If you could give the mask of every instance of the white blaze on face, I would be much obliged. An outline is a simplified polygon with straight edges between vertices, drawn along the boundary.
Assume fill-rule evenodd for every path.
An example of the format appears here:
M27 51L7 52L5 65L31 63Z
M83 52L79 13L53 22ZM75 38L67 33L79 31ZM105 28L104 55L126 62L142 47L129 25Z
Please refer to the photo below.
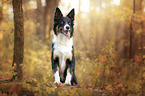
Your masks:
M70 26L67 24L65 24L64 29L64 31L69 30L70 30ZM66 28L69 27L69 29Z
M64 29L64 31L68 31L67 34L69 39L70 37L70 26L67 24L65 24ZM66 28L69 27L69 29Z

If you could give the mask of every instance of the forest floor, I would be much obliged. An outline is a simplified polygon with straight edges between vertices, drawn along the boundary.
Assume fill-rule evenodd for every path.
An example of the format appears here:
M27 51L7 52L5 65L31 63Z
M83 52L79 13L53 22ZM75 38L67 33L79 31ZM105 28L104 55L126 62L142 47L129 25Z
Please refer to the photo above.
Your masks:
M1 81L0 86L0 96L8 96L6 95L12 96L10 95L14 96L111 96L111 94L109 95L107 95L107 93L108 92L104 91L98 89L88 88L77 86L78 87L74 86L66 86L62 84L61 86L54 85L42 84L42 85L40 84L39 86L42 86L40 87L37 86L39 85L35 84L33 84L26 82L28 83L24 82L11 82L7 83L9 82L2 83Z
M12 67L13 55L13 28L13 23L4 23L0 29L0 96L56 96L110 96L140 96L143 92L144 84L144 79L140 79L142 70L144 62L141 63L140 57L136 57L136 62L132 61L129 61L129 63L120 62L117 58L116 52L114 50L113 43L109 43L103 50L104 54L92 59L87 56L88 51L84 50L79 50L79 47L76 51L75 49L76 66L75 70L77 79L78 81L78 85L71 86L67 86L63 84L55 85L53 84L54 80L52 71L50 58L51 56L51 40L48 41L47 44L44 43L37 37L35 24L31 21L27 21L25 24L25 36L24 61L22 65L23 73L23 80L21 81L15 80L9 81L15 73L14 71L14 67ZM116 62L119 61L120 63Z

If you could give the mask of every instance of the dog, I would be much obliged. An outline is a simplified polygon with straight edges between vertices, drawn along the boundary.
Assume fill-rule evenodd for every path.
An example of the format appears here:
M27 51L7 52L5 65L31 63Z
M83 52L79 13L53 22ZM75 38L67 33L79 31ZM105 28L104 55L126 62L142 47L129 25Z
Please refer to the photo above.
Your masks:
M52 68L54 75L54 80L55 78L54 84L65 83L67 85L71 85L76 84L77 86L77 80L75 74L75 61L74 52L73 41L73 37L74 27L73 29L74 22L74 18L75 14L74 9L71 10L66 17L64 17L60 9L57 7L55 12L54 21L53 32L52 49L51 61L52 63Z

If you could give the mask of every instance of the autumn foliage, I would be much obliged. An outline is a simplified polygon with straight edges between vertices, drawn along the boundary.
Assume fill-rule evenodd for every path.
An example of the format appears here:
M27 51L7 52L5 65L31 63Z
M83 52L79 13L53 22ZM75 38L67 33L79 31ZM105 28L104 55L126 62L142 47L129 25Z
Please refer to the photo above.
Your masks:
M53 16L52 11L53 9L48 10L50 15L48 15L48 24L46 27L45 39L42 40L38 34L38 29L41 25L36 15L40 13L35 14L39 10L34 10L32 2L38 0L23 0L24 16L24 60L21 66L23 73L23 77L22 81L18 81L16 77L15 80L11 80L12 76L16 74L14 70L15 70L15 66L12 66L13 57L14 35L14 24L12 16L11 9L12 9L10 0L0 0L0 2L3 2L2 11L0 10L0 76L0 96L5 96L9 95L16 96L50 96L48 95L55 96L108 96L144 96L145 92L145 39L145 14L143 9L145 4L143 0L136 0L135 14L133 14L133 2L126 0L119 0L121 5L113 5L114 0L97 0L90 0L90 7L89 12L84 12L80 9L78 9L78 13L76 14L74 28L74 48L76 63L75 70L76 76L78 80L79 85L67 86L61 83L57 85L53 84L54 81L51 64L51 49L52 33L51 31L52 27L49 23L53 20L51 16ZM131 32L132 34L132 45L130 41L130 36ZM59 4L63 7L63 2ZM132 27L131 27L131 19L132 21ZM130 50L130 44L132 49ZM132 33L130 30L132 28ZM129 52L131 52L131 57Z

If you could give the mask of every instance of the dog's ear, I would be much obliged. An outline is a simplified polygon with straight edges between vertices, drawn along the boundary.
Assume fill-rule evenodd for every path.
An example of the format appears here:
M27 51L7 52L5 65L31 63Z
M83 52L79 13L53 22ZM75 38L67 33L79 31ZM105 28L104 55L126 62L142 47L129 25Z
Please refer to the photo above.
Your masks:
M58 20L63 16L61 10L57 7L55 12L54 21Z
M74 21L74 14L75 16L74 7L68 14L67 16L73 21Z
M59 8L57 7L55 12L54 21L54 28L53 28L55 35L57 35L56 30L56 28L59 22L57 21L63 16Z

